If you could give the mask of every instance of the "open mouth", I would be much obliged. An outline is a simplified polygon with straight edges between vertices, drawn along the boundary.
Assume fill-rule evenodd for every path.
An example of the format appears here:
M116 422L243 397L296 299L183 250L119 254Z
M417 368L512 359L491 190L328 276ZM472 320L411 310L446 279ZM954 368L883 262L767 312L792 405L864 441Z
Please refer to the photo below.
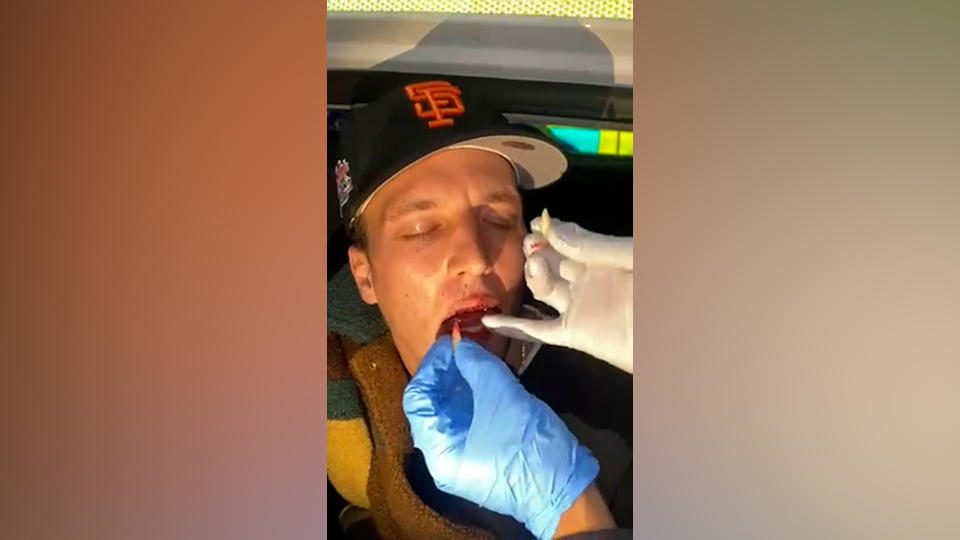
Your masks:
M500 306L478 306L460 310L450 317L449 317L441 324L437 333L438 338L444 335L452 332L455 323L459 323L460 332L462 337L468 338L474 341L485 341L491 336L491 332L482 324L482 317L487 314L496 314L501 312Z

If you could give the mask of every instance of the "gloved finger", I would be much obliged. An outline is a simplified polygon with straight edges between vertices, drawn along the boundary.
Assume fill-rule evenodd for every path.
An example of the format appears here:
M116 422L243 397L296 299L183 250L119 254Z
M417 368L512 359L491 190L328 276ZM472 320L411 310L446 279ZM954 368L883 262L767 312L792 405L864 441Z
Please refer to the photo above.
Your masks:
M571 282L576 282L585 271L587 266L585 264L570 258L560 257L557 271L559 276L564 280Z
M554 345L565 346L560 319L542 320L525 319L501 315L485 315L482 319L482 323L492 331L504 336L525 341L532 341Z
M537 232L535 232L525 235L522 246L525 257L529 257L533 253L549 246L549 244L544 236Z
M566 313L570 303L570 283L558 276L550 267L547 257L538 252L530 256L525 263L525 275L527 285L536 299L546 303L561 313Z
M545 238L539 233L531 233L524 238L523 247L524 253L527 258L531 257L535 253L545 259L548 264L551 273L569 282L576 281L585 270L587 266L578 261L564 257L549 245Z
M454 361L459 372L475 394L485 389L496 388L498 392L502 391L504 385L516 382L516 378L510 370L506 363L472 340L464 339L458 346Z
M628 270L633 270L633 239L629 237L619 237L600 234L589 231L574 223L562 221L551 217L547 239L551 247L564 256L588 264L596 264ZM542 220L538 217L531 220L531 230L542 235Z
M421 381L425 383L435 381L437 377L438 372L446 371L453 361L453 345L451 335L445 334L436 340L424 356L412 380Z
M435 432L431 427L437 422L439 397L442 393L444 383L449 380L451 368L455 366L453 362L453 352L451 338L447 335L438 339L424 357L414 376L410 380L404 391L402 402L404 412L411 425L411 431L415 434L422 433L429 434ZM415 441L420 448L420 441Z

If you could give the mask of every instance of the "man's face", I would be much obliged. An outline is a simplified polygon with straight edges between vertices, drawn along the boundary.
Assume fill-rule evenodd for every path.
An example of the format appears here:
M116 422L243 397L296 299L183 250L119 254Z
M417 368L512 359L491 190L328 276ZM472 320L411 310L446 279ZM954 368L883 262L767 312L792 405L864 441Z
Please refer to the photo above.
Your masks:
M350 266L362 297L367 303L378 304L408 372L413 373L439 334L448 333L454 319L459 318L464 335L479 342L494 354L503 357L507 347L507 338L490 333L479 324L483 310L517 313L523 282L523 263L522 241L525 234L521 204L512 167L503 157L487 151L470 149L455 149L438 153L410 168L382 187L370 201L362 215L367 237L366 251L354 246L349 251Z

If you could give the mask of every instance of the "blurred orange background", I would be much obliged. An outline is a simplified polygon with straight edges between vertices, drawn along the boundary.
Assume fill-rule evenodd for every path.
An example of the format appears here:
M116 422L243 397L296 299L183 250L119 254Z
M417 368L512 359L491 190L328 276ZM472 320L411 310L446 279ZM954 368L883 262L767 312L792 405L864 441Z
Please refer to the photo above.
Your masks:
M0 11L3 88L0 237L3 242L1 415L5 418L0 480L0 537L15 539L317 538L325 528L325 374L324 201L325 17L322 3L97 2L5 2Z

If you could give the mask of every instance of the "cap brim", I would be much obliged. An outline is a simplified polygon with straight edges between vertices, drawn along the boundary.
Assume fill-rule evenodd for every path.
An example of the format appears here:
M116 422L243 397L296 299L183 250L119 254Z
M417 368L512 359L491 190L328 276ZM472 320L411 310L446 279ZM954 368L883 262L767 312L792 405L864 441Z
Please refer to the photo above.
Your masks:
M500 155L510 162L515 171L518 187L525 190L537 189L548 185L560 179L568 167L568 162L562 151L555 145L542 139L520 132L514 134L501 132L496 134L479 136L455 142L436 149L412 161L380 183L357 208L347 227L352 228L354 222L381 188L409 168L438 153L453 149L470 148L489 151Z

